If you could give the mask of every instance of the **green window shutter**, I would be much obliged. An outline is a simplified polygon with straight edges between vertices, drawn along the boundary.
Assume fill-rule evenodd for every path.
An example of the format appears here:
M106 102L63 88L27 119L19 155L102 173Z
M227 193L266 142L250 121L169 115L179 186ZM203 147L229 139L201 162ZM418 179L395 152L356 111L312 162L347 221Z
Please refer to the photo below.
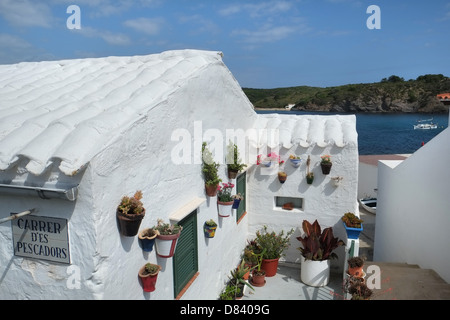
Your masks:
M190 214L178 223L179 225L183 226L183 229L177 243L176 249L173 258L174 284L174 296L176 297L198 270L198 257L197 234L197 209Z
M238 176L236 180L236 193L239 193L244 196L244 198L241 202L237 211L236 217L237 221L239 220L246 210L246 172L244 172Z

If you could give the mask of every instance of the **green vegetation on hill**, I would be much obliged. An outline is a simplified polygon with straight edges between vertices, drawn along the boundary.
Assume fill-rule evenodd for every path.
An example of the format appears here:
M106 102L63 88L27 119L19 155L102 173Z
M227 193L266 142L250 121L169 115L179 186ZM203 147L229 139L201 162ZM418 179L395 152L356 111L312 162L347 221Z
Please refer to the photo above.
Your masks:
M421 76L414 80L405 81L403 78L393 75L377 83L361 84L351 84L327 88L303 86L268 89L262 89L242 88L245 93L256 108L283 108L289 104L295 104L294 110L340 112L441 112L446 112L446 108L435 98L437 94L450 91L450 79L441 74L433 75L429 74Z

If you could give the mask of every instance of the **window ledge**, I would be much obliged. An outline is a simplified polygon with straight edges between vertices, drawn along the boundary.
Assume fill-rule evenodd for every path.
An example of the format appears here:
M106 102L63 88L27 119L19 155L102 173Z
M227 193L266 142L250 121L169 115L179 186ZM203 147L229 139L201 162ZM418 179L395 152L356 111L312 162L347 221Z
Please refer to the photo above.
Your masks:
M170 220L176 223L180 221L187 216L193 211L203 204L205 201L206 203L206 198L204 198L196 197L177 210L169 216Z

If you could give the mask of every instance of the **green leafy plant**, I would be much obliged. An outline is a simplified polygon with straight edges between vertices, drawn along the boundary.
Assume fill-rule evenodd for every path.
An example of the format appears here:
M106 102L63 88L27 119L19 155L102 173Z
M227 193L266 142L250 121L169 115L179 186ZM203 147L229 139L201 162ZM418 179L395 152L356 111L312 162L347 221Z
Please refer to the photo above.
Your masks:
M357 256L355 257L349 258L347 261L350 268L362 267L364 264L364 258Z
M133 197L130 197L126 196L122 197L121 202L118 207L118 211L124 215L129 214L142 214L144 211L143 203L141 201L143 195L141 191L140 190L136 191L136 192Z
M333 235L332 227L325 228L322 232L320 225L316 219L313 224L304 219L302 226L305 236L303 237L300 236L296 238L302 243L302 247L298 248L301 252L303 257L308 260L320 261L337 258L337 255L333 252L337 247L345 245L344 242Z
M202 147L202 171L205 183L205 184L210 186L217 185L222 181L219 177L218 174L218 169L220 166L220 164L215 162L214 161L212 154L208 148L206 142L203 142Z
M245 261L243 260L242 259L240 266L230 272L231 278L230 280L231 284L238 286L239 285L246 285L253 290L255 290L254 289L248 282L244 280L244 277L247 272L251 271L252 268L249 267L245 265Z
M226 161L228 170L234 171L238 172L244 169L248 165L241 163L241 158L240 160L238 146L230 141L228 146L227 147L227 154Z
M276 259L281 257L286 249L289 247L289 237L294 233L294 229L292 229L286 233L283 230L277 234L273 231L269 233L267 226L265 226L261 230L256 231L256 237L255 241L260 248L264 251L263 259Z
M374 292L370 289L369 289L365 283L356 282L349 286L348 293L352 295L351 301L352 300L369 300L373 293Z
M323 155L325 156L321 156L321 163L331 163L331 156L329 155Z
M146 263L144 271L144 275L149 274L153 275L158 272L160 267L157 265L150 263Z
M341 219L345 223L347 227L352 228L361 228L361 223L363 223L363 220L357 217L354 213L348 212L344 214Z
M182 227L176 224L172 224L164 223L163 220L159 219L158 218L157 225L153 228L158 231L160 235L170 235L177 234L180 232L181 232Z
M219 299L222 300L233 300L241 291L241 289L237 287L230 284L227 284L227 285L222 293L220 294Z
M204 223L208 226L212 227L216 227L217 225L217 223L212 219L209 220Z

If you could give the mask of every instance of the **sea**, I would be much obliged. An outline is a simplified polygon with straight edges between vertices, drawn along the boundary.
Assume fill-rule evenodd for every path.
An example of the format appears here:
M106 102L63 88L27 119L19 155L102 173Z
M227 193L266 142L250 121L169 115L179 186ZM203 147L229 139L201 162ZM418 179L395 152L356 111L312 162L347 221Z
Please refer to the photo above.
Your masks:
M449 116L447 113L441 114L417 114L413 113L393 114L356 113L356 128L358 135L358 150L360 155L402 154L410 154L416 151L448 127ZM328 115L337 113L319 112L272 110L257 110L257 113L303 114L317 114ZM422 130L418 129L414 129L414 125L423 120L428 120L437 125L437 129Z

